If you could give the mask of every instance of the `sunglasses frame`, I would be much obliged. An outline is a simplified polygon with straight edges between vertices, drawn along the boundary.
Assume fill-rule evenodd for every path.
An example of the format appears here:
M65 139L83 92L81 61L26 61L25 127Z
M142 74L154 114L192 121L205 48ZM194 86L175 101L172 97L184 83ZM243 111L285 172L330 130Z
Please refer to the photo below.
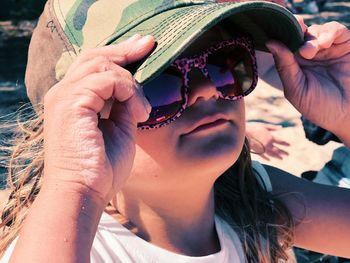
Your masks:
M256 58L253 43L251 39L247 37L237 37L230 40L225 40L218 43L210 47L196 55L180 58L175 60L170 66L176 67L182 74L183 87L181 89L181 94L183 99L182 104L176 114L172 117L156 124L146 124L142 123L138 124L138 130L145 130L157 128L165 126L179 118L186 108L188 103L188 98L190 90L189 83L189 72L194 68L199 69L206 78L210 80L210 76L207 68L206 68L208 56L217 51L225 47L233 45L234 46L239 46L244 48L250 56L251 61L252 65L253 74L252 83L250 87L241 95L235 96L225 96L220 92L218 92L220 98L233 101L240 99L249 94L256 87L258 80L258 74Z

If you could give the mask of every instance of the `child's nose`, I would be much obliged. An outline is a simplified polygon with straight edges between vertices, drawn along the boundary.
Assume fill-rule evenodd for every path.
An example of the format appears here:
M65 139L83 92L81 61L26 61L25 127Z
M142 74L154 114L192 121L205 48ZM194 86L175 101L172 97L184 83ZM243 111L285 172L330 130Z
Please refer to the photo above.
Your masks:
M212 98L217 99L219 98L219 92L216 87L199 69L195 68L191 70L192 71L188 74L189 80L189 89L188 106L190 106L197 102L199 100L208 100Z

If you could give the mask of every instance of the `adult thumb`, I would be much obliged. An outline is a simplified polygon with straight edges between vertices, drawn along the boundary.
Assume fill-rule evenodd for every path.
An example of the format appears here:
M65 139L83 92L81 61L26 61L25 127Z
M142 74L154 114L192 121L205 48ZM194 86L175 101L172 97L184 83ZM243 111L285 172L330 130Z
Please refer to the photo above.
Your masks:
M295 56L285 45L280 42L273 40L271 40L266 43L266 46L269 50L273 56L275 62L276 68L280 76L284 89L285 97L293 103L298 96L298 91L301 91L305 80L304 75Z

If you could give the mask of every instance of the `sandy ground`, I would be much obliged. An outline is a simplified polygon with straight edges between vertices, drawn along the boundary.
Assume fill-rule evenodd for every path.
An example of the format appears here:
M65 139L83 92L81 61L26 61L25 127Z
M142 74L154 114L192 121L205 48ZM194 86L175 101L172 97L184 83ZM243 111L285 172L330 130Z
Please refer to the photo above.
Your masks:
M257 120L263 122L285 126L285 127L273 132L274 136L289 143L290 146L277 146L288 152L289 156L284 156L282 160L275 158L268 160L262 158L257 154L252 154L252 158L266 164L274 166L289 172L297 176L306 171L312 170L317 171L321 169L328 160L330 160L334 149L338 148L342 144L331 142L323 146L315 144L306 139L300 118L300 113L296 111L292 105L283 97L283 92L272 87L260 79L257 88L249 95L245 98L247 120Z

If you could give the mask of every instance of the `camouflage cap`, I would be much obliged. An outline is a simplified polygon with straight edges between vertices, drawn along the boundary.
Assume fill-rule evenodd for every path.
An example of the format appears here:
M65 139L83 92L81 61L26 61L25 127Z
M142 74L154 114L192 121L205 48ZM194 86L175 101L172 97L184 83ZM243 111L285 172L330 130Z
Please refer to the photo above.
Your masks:
M133 66L132 71L137 81L143 84L156 76L164 69L188 46L204 32L218 23L224 21L234 31L238 29L250 35L255 43L256 48L260 50L267 50L264 43L269 39L277 39L286 44L292 51L296 51L300 46L303 40L303 33L298 23L292 14L284 8L275 4L263 1L204 0L48 0L43 13L33 34L29 49L26 77L26 84L28 96L34 106L42 101L45 94L54 84L62 79L73 61L82 50L99 46L114 44L126 39L137 33L144 35L150 34L156 38L157 46L147 58Z

